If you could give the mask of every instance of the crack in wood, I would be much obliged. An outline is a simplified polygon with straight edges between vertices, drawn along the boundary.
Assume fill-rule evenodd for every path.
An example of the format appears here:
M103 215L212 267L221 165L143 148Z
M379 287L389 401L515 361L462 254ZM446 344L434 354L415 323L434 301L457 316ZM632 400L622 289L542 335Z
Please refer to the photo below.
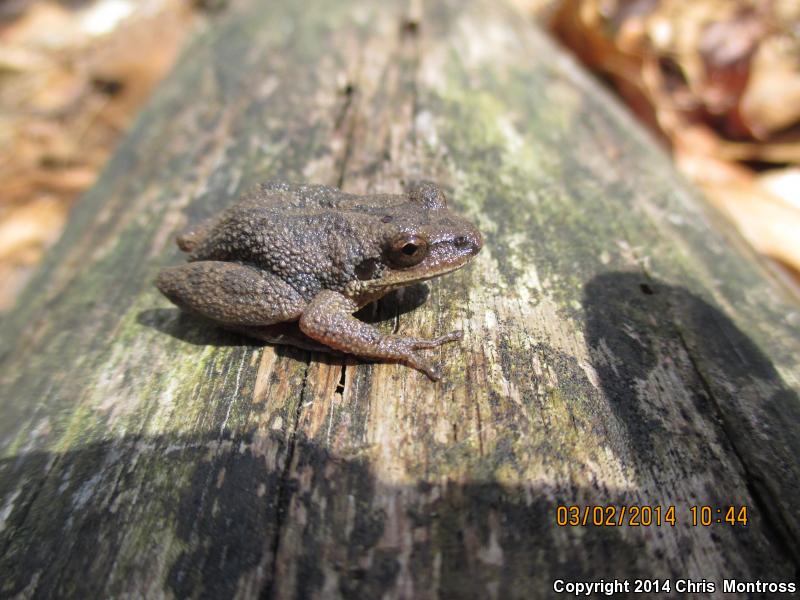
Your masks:
M351 82L348 82L344 90L345 100L339 116L337 116L335 130L345 127L345 142L343 152L338 169L336 187L342 190L344 184L348 163L352 155L354 142L355 138L357 106L357 86Z
M409 17L401 19L400 26L401 36L414 38L418 37L420 25L419 20Z
M480 409L479 403L475 402L475 407L477 430L478 446L479 454L482 458L485 454L484 447L484 436L483 431L484 431Z
M346 383L347 365L346 364L342 364L340 373L340 377L334 392L336 394L341 394L343 397Z
M310 366L311 355L304 373L290 438L286 461L279 480L277 495L278 495L274 538L271 545L272 553L269 578L260 595L262 599L271 598L275 589L279 562L279 553L281 541L285 532L285 524L290 508L292 493L288 490L303 405L303 399L309 386ZM360 52L356 61L355 74L345 85L342 91L345 98L339 111L334 117L334 131L344 130L344 146L336 172L336 187L343 189L349 161L352 156L357 122L358 104L358 80L361 74L363 57ZM346 365L342 365L340 376L335 392L344 393L346 378Z
M341 108L338 113L334 118L333 130L337 131L341 129L349 113L356 91L356 86L352 81L348 81L343 88L341 93L344 97Z
M295 411L287 446L287 456L278 483L276 507L275 533L271 545L271 563L269 567L269 577L263 589L260 597L264 600L272 597L272 592L276 582L278 563L278 555L286 518L288 514L292 495L288 490L291 470L297 443L297 436L305 395L308 385L308 380L310 368L310 359L306 366L298 396L298 402Z

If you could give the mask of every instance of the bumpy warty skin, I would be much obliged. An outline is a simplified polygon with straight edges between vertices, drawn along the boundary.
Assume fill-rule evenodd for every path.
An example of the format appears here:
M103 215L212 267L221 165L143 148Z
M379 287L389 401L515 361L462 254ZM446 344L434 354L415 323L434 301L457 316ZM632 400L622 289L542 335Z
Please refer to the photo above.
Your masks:
M449 272L465 264L480 251L483 242L477 228L448 209L443 193L434 183L422 182L411 185L405 195L352 195L327 186L272 182L256 186L216 219L188 231L177 240L181 248L190 251L189 264L163 269L156 282L163 293L181 308L203 315L222 325L248 332L247 328L298 320L304 333L327 346L373 358L396 360L432 374L434 370L421 364L413 349L382 338L391 338L352 317L352 312L394 289ZM320 319L320 311L338 311L335 319ZM316 331L313 324L325 322L325 333ZM418 347L429 347L420 340L414 340ZM452 336L444 336L439 343L452 340Z

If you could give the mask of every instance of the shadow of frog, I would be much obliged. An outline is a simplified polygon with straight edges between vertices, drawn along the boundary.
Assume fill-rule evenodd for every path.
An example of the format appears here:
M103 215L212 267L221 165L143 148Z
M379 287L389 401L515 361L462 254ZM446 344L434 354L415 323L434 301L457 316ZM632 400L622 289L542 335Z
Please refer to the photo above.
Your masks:
M266 343L276 345L290 345L304 350L327 353L333 356L349 356L317 343L304 335L299 328L297 322L280 323L266 327L237 330L224 328L211 320L172 307L142 310L137 316L137 323L155 329L172 337L194 345L211 345L219 347L232 346L260 346ZM428 286L423 283L417 283L391 292L377 301L365 306L354 315L362 321L373 324L396 318L421 306L429 296Z

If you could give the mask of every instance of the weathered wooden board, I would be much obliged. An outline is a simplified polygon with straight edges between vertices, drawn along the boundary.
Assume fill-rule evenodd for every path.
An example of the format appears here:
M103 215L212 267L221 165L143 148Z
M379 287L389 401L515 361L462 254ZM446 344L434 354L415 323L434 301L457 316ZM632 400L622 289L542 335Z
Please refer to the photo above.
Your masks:
M731 235L721 230L661 151L617 105L522 16L490 1L399 2L243 1L193 45L124 141L100 181L78 207L63 238L0 331L0 597L366 597L550 597L553 579L680 578L717 582L719 598L723 579L791 581L800 563L800 369L800 313ZM379 304L372 316L385 328L428 335L463 327L464 348L444 347L436 355L447 367L439 385L402 366L344 361L285 348L261 347L178 314L151 284L159 267L182 260L171 239L185 223L214 213L254 182L275 178L339 184L349 191L400 191L401 180L424 176L449 186L452 205L481 226L487 245L467 269ZM557 527L558 505L675 506L677 525ZM691 526L690 506L748 506L748 525Z

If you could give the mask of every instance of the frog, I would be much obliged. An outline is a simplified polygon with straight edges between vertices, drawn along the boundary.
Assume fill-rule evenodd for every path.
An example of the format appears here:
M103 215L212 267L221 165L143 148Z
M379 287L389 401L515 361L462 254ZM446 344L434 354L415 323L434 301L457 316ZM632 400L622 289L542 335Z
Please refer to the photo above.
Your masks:
M189 255L186 264L164 267L156 277L155 286L178 308L211 321L215 325L275 344L288 344L309 350L354 355L368 360L400 363L427 375L433 381L441 380L441 369L427 360L421 351L463 339L463 331L455 331L430 339L384 332L354 315L359 309L391 292L450 273L465 266L479 253L484 242L481 233L472 223L449 208L443 188L430 181L412 181L402 194L376 193L359 195L321 184L269 181L249 189L225 211L183 231L176 239L178 247Z

